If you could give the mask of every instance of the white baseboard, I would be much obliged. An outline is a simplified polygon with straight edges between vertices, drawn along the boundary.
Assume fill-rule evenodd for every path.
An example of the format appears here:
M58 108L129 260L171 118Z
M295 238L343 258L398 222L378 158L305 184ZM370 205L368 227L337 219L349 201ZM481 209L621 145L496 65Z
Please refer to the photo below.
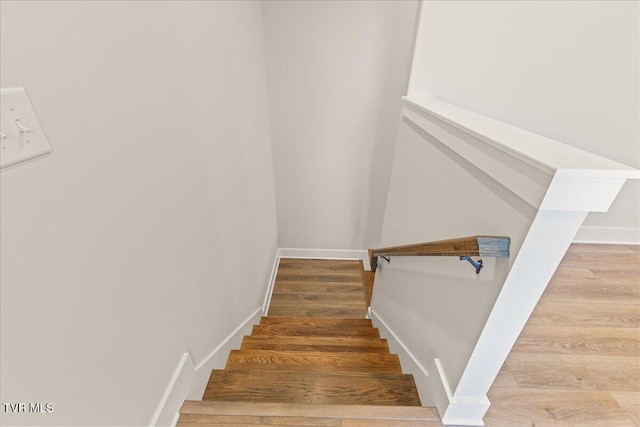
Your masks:
M279 249L278 249L275 256L271 274L270 277L263 305L263 315L266 316L268 315L268 311L275 283L277 272L279 265L280 256L279 253Z
M573 241L577 243L616 244L621 244L640 245L640 229L636 228L610 227L600 227L583 226L579 230Z
M436 407L441 417L441 421L444 426L484 426L483 418L490 405L489 399L485 396L478 398L456 398L452 392L441 363L439 359L435 358L431 366L430 384L430 388L433 393Z
M195 368L190 353L183 353L175 371L171 378L159 405L158 406L150 424L152 426L175 426L177 422L179 414L179 410L184 400L195 374Z
M232 349L239 348L243 336L250 335L252 327L260 322L260 318L263 314L262 307L259 307L247 318L229 335L200 362L195 366L196 374L187 398L194 400L200 400L204 392L209 378L213 369L223 369L226 363L229 354Z
M428 371L423 365L397 336L388 325L373 309L369 308L369 315L375 327L379 328L381 337L387 339L391 352L398 354L404 373L408 373L413 375L421 402L423 406L436 406L440 415L444 426L483 426L483 417L490 405L489 400L485 397L478 399L458 399L454 397L439 360L435 358Z
M402 368L403 373L408 373L413 375L421 402L423 406L433 406L435 402L428 371L389 327L381 317L373 310L369 307L369 317L372 321L373 325L379 329L382 338L387 339L389 346L391 352L398 354Z
M230 351L234 348L238 348L244 335L249 335L253 324L258 324L263 311L260 306L199 363L195 366L191 353L183 354L156 410L150 424L152 426L175 426L178 420L180 408L185 399L197 400L201 399L212 370L224 368Z

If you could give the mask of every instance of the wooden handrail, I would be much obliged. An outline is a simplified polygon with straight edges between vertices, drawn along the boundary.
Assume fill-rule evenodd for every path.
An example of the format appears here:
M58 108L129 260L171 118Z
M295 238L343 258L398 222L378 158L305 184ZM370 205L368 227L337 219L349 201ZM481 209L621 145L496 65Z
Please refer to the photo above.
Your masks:
M470 236L460 238L390 247L375 249L369 249L369 258L371 267L371 271L375 272L377 268L377 258L380 256L474 256L497 257L509 257L509 252L510 238L501 236Z

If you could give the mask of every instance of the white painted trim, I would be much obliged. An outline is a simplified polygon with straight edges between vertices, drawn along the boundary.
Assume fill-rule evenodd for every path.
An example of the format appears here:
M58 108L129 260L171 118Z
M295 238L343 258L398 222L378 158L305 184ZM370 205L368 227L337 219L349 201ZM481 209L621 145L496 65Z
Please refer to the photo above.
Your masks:
M441 417L441 421L443 425L460 426L484 426L483 417L490 405L489 399L485 396L478 398L465 399L463 398L455 398L453 394L442 365L439 359L435 357L431 369L431 387L434 394L436 408L437 408Z
M421 111L423 116L436 118L443 121L476 139L532 166L547 174L569 177L576 177L640 179L640 171L634 168L554 140L444 102L422 93L415 93L403 98L405 104ZM476 164L476 160L466 159Z
M195 373L193 361L189 353L184 352L168 384L150 423L151 426L175 426L179 417L179 409L183 402Z
M279 258L302 258L325 259L348 260L363 260L365 270L370 271L370 268L367 250L351 250L327 249L279 248L278 253Z
M429 380L430 392L432 393L434 401L433 404L437 409L441 418L441 420L446 412L447 408L453 400L453 393L447 379L442 366L438 358L434 358L430 370L431 374Z
M196 364L195 370L198 371L202 369L223 347L235 337L236 337L241 330L255 318L257 314L262 312L262 308L259 307L240 325L229 335L215 348L197 365Z
M248 317L229 335L196 366L196 374L186 398L193 400L200 400L202 397L212 370L224 368L230 351L239 347L244 335L249 335L253 326L259 323L262 312L262 307L259 307Z
M275 254L274 261L270 277L263 305L263 315L266 316L268 315L268 311L270 304L271 299L279 265L280 255L279 257L280 250L278 249Z
M171 427L176 427L179 420L180 416L180 412L176 412L176 413L173 420L171 424Z
M634 245L640 245L640 229L636 228L610 227L583 226L578 232L573 242L578 243L615 244Z
M259 307L218 345L199 363L195 366L191 353L187 352L183 354L170 380L151 420L150 426L175 426L178 420L180 408L185 399L199 400L202 396L212 369L223 368L229 353L232 348L239 346L243 336L249 333L253 325L258 323L262 312L262 307Z
M433 396L431 392L429 372L420 362L397 335L379 315L370 307L368 311L369 318L372 320L373 325L379 329L380 336L388 341L390 352L398 354L404 373L409 373L413 375L421 402L423 406L432 406L433 400Z
M450 123L435 115L430 115L411 104L403 106L403 116L412 122L441 143L480 169L488 175L506 187L523 200L537 209L545 195L546 189L552 178L553 172L545 168L536 169L522 160L507 153L501 152L473 135L463 134Z
M379 328L381 337L387 339L391 352L398 354L404 373L409 373L413 375L421 402L423 406L436 406L441 417L443 425L480 426L484 425L482 419L484 414L490 405L489 401L486 397L478 399L474 398L460 399L454 397L439 359L435 358L428 371L419 360L388 325L373 309L369 308L368 313L375 327Z

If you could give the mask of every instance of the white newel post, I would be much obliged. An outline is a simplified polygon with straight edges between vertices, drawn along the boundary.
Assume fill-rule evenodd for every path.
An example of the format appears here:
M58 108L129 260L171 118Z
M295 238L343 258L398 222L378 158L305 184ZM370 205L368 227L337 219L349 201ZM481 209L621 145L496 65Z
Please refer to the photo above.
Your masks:
M444 413L442 420L444 425L481 425L483 417L490 405L486 395L519 335L583 222L588 212L606 212L626 181L626 178L606 176L618 174L614 172L574 170L558 170L553 179L506 279L501 292L487 321L460 381L446 408L442 408ZM638 173L626 172L627 178L637 178Z

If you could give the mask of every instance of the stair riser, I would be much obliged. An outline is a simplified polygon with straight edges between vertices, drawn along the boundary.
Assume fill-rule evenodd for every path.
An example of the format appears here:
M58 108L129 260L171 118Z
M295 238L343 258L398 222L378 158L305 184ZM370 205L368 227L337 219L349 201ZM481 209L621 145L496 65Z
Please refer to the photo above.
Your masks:
M260 325L273 325L277 324L296 325L319 326L328 327L326 326L349 327L372 327L372 323L370 319L350 319L328 318L303 318L281 317L262 317L260 321Z
M367 337L380 338L378 328L352 327L310 326L303 325L301 326L293 325L257 325L253 327L252 336L306 336L329 337Z

